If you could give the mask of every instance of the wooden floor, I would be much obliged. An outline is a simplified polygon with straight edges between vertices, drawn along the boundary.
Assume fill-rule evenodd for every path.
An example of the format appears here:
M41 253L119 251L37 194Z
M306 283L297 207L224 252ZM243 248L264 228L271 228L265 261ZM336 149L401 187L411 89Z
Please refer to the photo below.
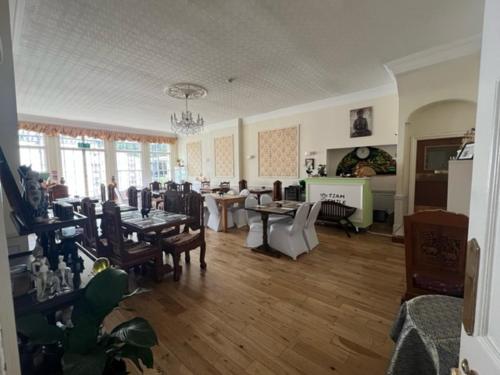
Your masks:
M338 228L318 227L321 246L294 261L286 257L276 259L254 253L244 247L245 230L234 230L226 234L208 231L207 273L200 273L198 251L192 252L191 266L185 266L179 283L174 283L170 274L161 284L145 283L154 291L130 298L125 305L133 311L117 310L107 321L107 326L111 327L128 317L143 316L151 322L159 337L159 345L154 349L155 369L145 373L180 374L322 374L371 375L384 374L393 345L387 333L398 310L404 282L404 248L389 238L367 234L354 235L350 240Z

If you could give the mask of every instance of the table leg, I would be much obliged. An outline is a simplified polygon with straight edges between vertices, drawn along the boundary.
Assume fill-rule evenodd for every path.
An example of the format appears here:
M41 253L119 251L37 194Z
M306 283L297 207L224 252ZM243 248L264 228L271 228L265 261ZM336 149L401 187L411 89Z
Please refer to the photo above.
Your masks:
M263 254L266 255L279 258L281 255L281 253L270 246L268 242L268 226L269 214L267 213L261 212L261 214L263 225L263 244L260 246L256 248L252 249L252 251L258 252Z
M222 203L222 207L223 225L223 231L226 232L227 232L228 224L228 218L227 205L224 203Z

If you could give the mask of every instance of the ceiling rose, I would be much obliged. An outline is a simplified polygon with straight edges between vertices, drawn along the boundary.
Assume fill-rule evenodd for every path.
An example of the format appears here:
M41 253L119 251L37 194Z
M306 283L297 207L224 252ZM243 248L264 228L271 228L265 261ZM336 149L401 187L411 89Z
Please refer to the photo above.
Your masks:
M170 96L179 99L184 99L186 103L186 110L181 115L179 120L174 112L171 116L171 121L172 129L177 133L188 135L197 134L203 130L204 120L199 113L195 121L193 118L192 113L188 108L188 99L197 99L205 97L207 95L208 91L202 86L190 83L179 83L165 89L165 93Z

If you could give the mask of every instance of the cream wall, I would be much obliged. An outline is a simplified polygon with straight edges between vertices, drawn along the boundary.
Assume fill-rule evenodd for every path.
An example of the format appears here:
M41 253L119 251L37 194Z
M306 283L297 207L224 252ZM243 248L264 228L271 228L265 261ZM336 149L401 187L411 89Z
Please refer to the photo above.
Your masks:
M204 176L208 177L213 185L217 185L222 181L230 181L231 186L238 186L238 181L243 178L241 174L241 159L240 150L241 124L239 118L215 125L206 127L205 131L198 135L178 138L177 149L177 157L186 164L187 160L186 147L187 143L202 142L202 172ZM234 175L229 177L215 176L215 165L214 144L215 138L224 136L233 136L234 156ZM187 176L188 181L193 181L199 176Z
M445 102L454 101L476 103L479 69L479 54L474 54L443 62L405 73L396 76L399 99L398 141L397 162L397 188L395 200L395 215L394 232L402 235L402 224L403 216L408 213L409 203L409 187L411 176L410 146L412 137L428 137L464 134L465 130L474 126L470 104L460 105ZM439 103L437 107L428 107L433 112L428 119L419 126L411 120L411 116L414 112L432 103Z
M376 146L396 143L398 98L396 94L391 94L378 97L345 103L321 109L303 112L257 121L243 119L242 145L243 165L243 174L248 181L249 185L270 185L277 179L281 180L284 186L295 183L300 179L307 177L304 166L306 158L315 158L316 165L327 163L327 149L366 146ZM258 176L258 132L265 130L296 126L299 125L299 169L300 175L296 178L287 179L279 177L264 178ZM368 106L373 106L373 135L368 137L350 138L349 110ZM305 156L304 152L314 152L313 156ZM251 154L254 158L248 159Z

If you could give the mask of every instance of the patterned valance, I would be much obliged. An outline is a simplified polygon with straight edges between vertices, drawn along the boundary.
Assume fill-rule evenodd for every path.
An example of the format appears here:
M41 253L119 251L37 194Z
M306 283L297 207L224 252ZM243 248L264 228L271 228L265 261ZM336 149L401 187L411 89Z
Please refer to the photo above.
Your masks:
M112 141L122 141L124 140L145 143L162 143L175 144L177 138L157 135L151 135L123 132L101 129L97 129L83 128L59 125L30 122L19 122L18 125L19 129L37 132L52 136L64 135L73 137L84 136L101 139Z

